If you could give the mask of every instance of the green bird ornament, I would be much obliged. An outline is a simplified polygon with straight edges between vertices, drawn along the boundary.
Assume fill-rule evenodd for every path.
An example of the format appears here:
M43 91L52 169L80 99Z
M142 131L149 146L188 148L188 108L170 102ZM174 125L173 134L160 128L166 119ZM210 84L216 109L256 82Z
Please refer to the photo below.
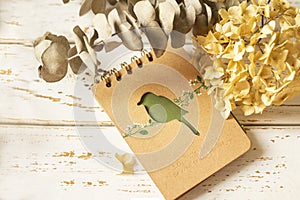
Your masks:
M150 92L147 92L142 96L140 101L136 104L139 105L144 105L145 108L149 116L155 121L159 123L166 123L176 119L177 120L185 124L194 134L199 136L200 134L198 130L182 116L188 113L189 112L181 108L173 102L167 98L163 96L157 96L157 95Z

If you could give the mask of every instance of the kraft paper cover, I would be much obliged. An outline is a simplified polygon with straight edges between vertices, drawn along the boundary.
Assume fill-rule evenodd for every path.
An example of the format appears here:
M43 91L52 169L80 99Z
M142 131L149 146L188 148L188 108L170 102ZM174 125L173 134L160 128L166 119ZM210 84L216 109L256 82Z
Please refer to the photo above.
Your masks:
M194 97L184 109L189 112L183 116L200 132L200 136L196 136L189 128L176 119L156 127L152 127L149 134L145 135L135 135L124 138L128 144L166 199L175 199L198 184L217 171L247 151L250 147L250 142L245 133L239 125L237 121L231 116L227 120L223 120L219 113L214 109L212 99L203 90L202 95ZM147 56L141 57L139 61L143 61L143 66L139 68L136 61L130 64L133 73L128 74L126 69L123 69L118 72L122 78L118 82L113 74L107 79L111 82L111 87L106 87L106 81L100 82L94 89L95 97L123 136L126 132L126 127L134 123L146 124L150 118L144 106L137 104L145 93L150 92L159 96L164 96L171 100L181 96L183 91L192 90L197 86L190 86L189 81L195 79L199 73L185 56L183 51L175 52L168 51L161 58L156 58L152 52L153 61L149 61Z

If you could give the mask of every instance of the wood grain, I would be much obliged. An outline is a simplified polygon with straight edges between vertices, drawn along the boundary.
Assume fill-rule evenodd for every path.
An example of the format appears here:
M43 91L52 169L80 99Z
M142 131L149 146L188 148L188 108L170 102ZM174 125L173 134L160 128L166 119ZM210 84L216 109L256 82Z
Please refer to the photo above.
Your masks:
M162 198L150 178L145 174L139 174L120 176L118 172L107 167L95 159L97 155L94 152L92 157L79 157L90 152L88 146L84 148L81 144L84 139L78 135L78 128L74 127L22 126L0 126L0 199L19 199L23 198L38 199L53 199L59 196L66 199L72 198L77 199L99 197L110 197L110 199L151 198ZM252 147L250 151L212 176L179 199L209 199L222 198L238 199L242 196L252 199L263 199L267 198L279 199L285 195L289 199L297 199L300 193L297 189L300 182L300 174L298 173L300 144L300 127L245 127L252 142ZM80 127L84 130L91 132L99 131L103 134L107 135L121 148L128 148L123 140L113 128L99 128ZM100 156L114 159L113 151L101 151ZM74 155L66 154L74 151ZM19 192L14 192L17 187ZM95 137L91 134L91 140Z
M87 81L79 80L70 72L65 79L60 82L52 84L46 83L38 77L37 68L39 64L34 57L32 46L32 42L47 31L66 36L72 42L72 30L75 25L79 25L84 29L91 25L92 15L88 14L83 17L78 16L80 0L74 0L64 5L61 0L46 0L42 1L26 0L10 1L0 0L0 162L0 200L17 199L113 199L147 198L162 199L161 195L147 174L128 175L124 176L100 163L95 159L100 157L115 161L111 151L105 151L89 156L90 151L84 144L83 139L89 139L95 142L95 134L82 138L78 136L79 128L92 133L96 131L107 134L111 141L118 146L126 147L125 143L114 130L109 119L98 104L93 101L92 93L88 90ZM183 196L181 200L194 199L298 199L300 194L298 190L300 183L299 164L300 114L300 96L287 102L282 106L269 108L261 115L256 115L245 117L238 111L234 112L240 122L245 125L249 136L253 144L251 150L246 154L223 169ZM300 8L300 0L291 0L291 4ZM109 127L103 127L98 125L109 125ZM188 50L192 49L191 45Z
M86 145L86 148L82 145L83 137L91 137L87 135L80 137L77 133L79 130L73 127L50 127L14 126L0 126L0 199L59 199L92 199L109 197L111 199L123 199L143 197L160 197L160 193L146 173L142 173L131 175L119 175L121 171L117 171L100 162L95 158L114 162L118 162L114 157L114 152L105 151L102 147L99 147L100 151L92 153ZM119 142L118 147L130 151L118 133L110 128L103 128L101 134L114 134L114 142ZM100 131L95 128L87 128L91 132ZM87 156L89 152L92 156Z
M0 61L1 65L0 72L0 86L2 93L0 97L1 102L0 123L5 124L17 124L64 125L98 125L97 120L106 125L111 124L110 120L100 107L97 102L93 101L93 94L88 88L82 80L78 80L75 75L70 74L61 81L56 83L47 83L38 77L37 68L39 64L35 59L32 48L22 45L8 45L0 44ZM285 106L268 108L262 115L255 115L246 117L240 112L234 112L241 123L246 125L257 124L289 124L296 125L300 124L300 120L298 116L300 112L300 96L290 101L285 103ZM81 90L81 92L75 91L76 90Z
M298 199L299 193L297 189L300 183L300 174L297 169L300 163L299 149L300 139L300 131L299 127L274 127L246 127L247 132L252 142L252 146L251 150L215 174L183 196L180 200L199 199L272 199Z

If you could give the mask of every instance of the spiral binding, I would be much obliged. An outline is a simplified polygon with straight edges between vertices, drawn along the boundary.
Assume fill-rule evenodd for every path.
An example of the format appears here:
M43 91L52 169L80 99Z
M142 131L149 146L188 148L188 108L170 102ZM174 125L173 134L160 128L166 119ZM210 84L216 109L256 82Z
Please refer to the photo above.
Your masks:
M105 81L106 88L107 87L111 87L111 77L114 76L115 76L116 80L119 81L121 80L121 73L115 68L113 68L103 75L100 77L101 81ZM136 64L139 68L141 68L143 67L143 63L142 59L136 56L134 56L131 58L131 62ZM124 62L120 64L122 69L125 69L127 72L127 74L133 74L131 65L125 62ZM153 55L149 52L145 50L144 49L141 53L142 58L143 57L146 56L149 62L152 62L153 60Z

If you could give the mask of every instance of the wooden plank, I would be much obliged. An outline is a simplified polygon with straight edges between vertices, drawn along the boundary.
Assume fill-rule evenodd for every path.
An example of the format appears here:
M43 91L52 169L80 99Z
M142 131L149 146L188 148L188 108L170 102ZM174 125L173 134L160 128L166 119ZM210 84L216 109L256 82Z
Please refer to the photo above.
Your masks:
M61 81L56 83L47 83L38 77L37 68L39 64L35 59L33 53L33 48L21 45L0 45L0 88L2 92L0 99L1 102L0 107L0 123L5 124L13 124L68 125L75 125L75 120L77 125L97 125L99 120L103 124L111 124L110 120L102 110L98 103L94 101L92 92L86 87L84 82L77 80L75 75L69 74ZM286 106L268 108L262 115L256 115L245 117L239 112L234 112L241 123L246 125L255 124L300 124L300 95L297 98L285 104Z
M38 77L37 69L39 64L35 59L32 48L20 45L0 45L0 73L0 86L2 93L0 97L1 104L0 123L18 123L49 124L75 124L74 119L80 124L90 124L97 125L96 119L101 118L102 121L109 121L109 120L98 105L93 99L93 95L83 81L79 82L75 76L70 73L62 81L55 83L47 83ZM75 111L78 113L74 116Z
M61 0L46 0L42 1L26 0L19 0L17 1L0 1L0 25L1 29L0 36L0 43L14 43L29 44L38 37L42 35L47 31L50 31L57 34L61 34L67 36L69 39L73 39L72 30L75 25L79 25L83 28L90 26L93 14L89 14L82 17L78 16L81 0L71 1L67 4L64 5ZM290 0L291 4L300 8L300 4L298 0Z
M82 143L86 139L93 136L97 128L87 128L90 134L79 137L77 133L78 129L65 127L54 127L0 126L0 199L88 199L94 199L98 198L103 199L113 199L146 198L161 198L160 193L150 178L146 173L137 173L133 175L120 175L120 171L111 168L108 163L105 166L101 160L106 160L113 163L122 170L121 165L113 155L118 151L105 151L104 147L99 147L99 152L93 152ZM130 150L119 134L111 128L102 128L102 134L110 136L115 135L114 140L118 145L118 147L130 152Z
M271 199L275 200L284 199L298 199L299 195L300 175L298 168L300 161L299 151L300 151L300 127L247 127L246 129L252 142L252 146L251 150L241 157L224 168L183 196L179 200L200 199L242 199L254 199L258 200Z
M97 140L97 133L106 135L109 140L119 147L126 149L126 144L112 126L100 129L96 127L65 127L21 126L2 126L0 128L0 199L56 199L60 197L66 199L98 198L113 199L148 198L161 198L160 194L152 182L146 174L122 175L97 161L96 158L105 158L114 162L113 151L105 151L103 146L99 146L99 154L92 152L84 142L87 138L91 141ZM252 142L252 147L250 151L212 176L182 197L181 200L190 199L237 199L242 196L252 199L281 199L285 197L289 199L296 199L299 195L300 174L298 168L300 161L298 152L300 151L300 127L245 127ZM79 131L86 131L85 138L77 136ZM92 157L83 157L89 152L93 153ZM66 154L74 151L74 155Z
M262 114L257 114L249 116L244 116L244 115L240 110L236 110L233 112L236 117L241 124L246 125L271 125L269 126L278 125L295 125L299 126L300 124L300 106L296 105L285 105L281 106L273 106L265 109Z
M83 28L87 27L91 25L92 15L86 15L79 18L80 0L72 1L69 3L64 5L61 0L46 0L42 1L26 0L19 0L17 1L0 1L0 25L1 29L0 36L0 42L5 43L20 43L27 44L31 42L42 35L47 31L62 35L64 35L70 39L73 39L72 30L74 26L79 25Z

